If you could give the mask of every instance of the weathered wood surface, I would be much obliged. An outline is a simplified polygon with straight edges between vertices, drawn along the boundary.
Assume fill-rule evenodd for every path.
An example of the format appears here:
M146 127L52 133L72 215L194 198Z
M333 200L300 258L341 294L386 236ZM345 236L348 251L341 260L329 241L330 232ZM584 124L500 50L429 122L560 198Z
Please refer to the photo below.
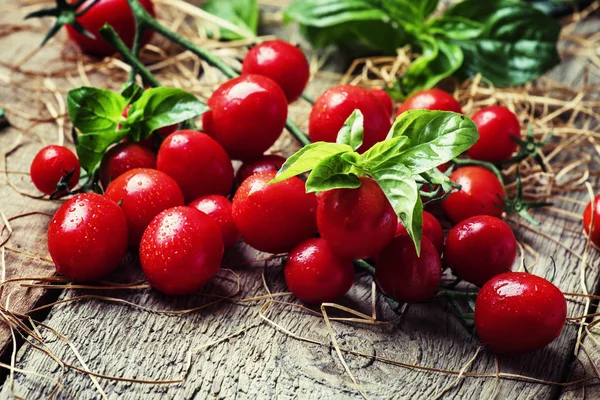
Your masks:
M274 303L262 314L281 326L277 328L262 319L259 313L267 300L243 303L222 302L182 316L160 314L99 300L85 300L54 307L45 321L71 341L90 370L101 374L146 380L175 380L186 377L184 382L161 386L99 379L99 385L109 398L137 399L142 398L359 398L360 394L329 344L331 340L324 319L286 305ZM385 325L373 325L333 322L339 346L373 356L421 366L472 373L496 373L495 357L483 348L469 365L480 344L464 330L443 298L427 304L409 305L401 319ZM371 398L433 398L448 386L443 398L518 398L547 399L556 397L562 392L559 386L503 379L466 377L450 388L457 376L402 367L368 357L345 354L345 360L364 394ZM551 276L550 255L556 259L558 268L555 281L564 292L580 292L580 261L569 250L582 255L585 244L580 222L546 212L535 214L543 222L542 230L560 242L565 248L520 228L516 235L543 255L533 272L543 276ZM500 372L530 376L537 379L563 382L581 377L577 370L571 375L572 356L577 330L576 325L567 325L559 339L546 349L521 357L497 359ZM226 262L240 278L241 292L234 298L239 299L268 294L261 278L264 272L271 293L286 292L279 261L255 262L250 266L239 267L239 259L260 260L266 256L243 246L228 254ZM173 299L151 290L98 292L71 290L63 293L62 298L93 294L117 297L154 310L180 310L213 302L214 298L192 296ZM54 361L29 345L23 345L17 356L18 367L58 379L61 370ZM59 398L95 399L102 397L88 376L69 370L58 393ZM57 204L26 199L17 195L2 182L0 186L1 210L9 216L31 210L53 210ZM45 255L45 219L25 219L22 228L14 231L22 236L22 248ZM51 392L55 383L32 375L16 374L13 388L14 394L27 398L42 398ZM372 312L370 278L362 277L341 303L368 314ZM42 262L25 271L29 261L7 254L7 273L31 276L46 276L53 271ZM10 169L27 170L30 160L41 145L35 136L26 135L27 145L9 160ZM49 350L68 363L81 367L71 348L47 330L42 330ZM584 65L573 59L555 70L552 75L568 84L580 85ZM236 292L237 281L233 273L222 271L207 288L208 293L226 295ZM36 46L41 36L25 37L14 34L1 40L23 44L7 48L24 55ZM589 292L595 292L598 280L598 253L592 250L585 274ZM122 282L141 278L139 267L134 260L111 277ZM20 132L9 130L0 133L0 148L4 151L13 144ZM11 304L28 309L37 298L13 294ZM377 299L377 316L385 321L394 319L386 303ZM2 103L19 104L16 90L2 87ZM569 316L583 314L582 302L569 302ZM51 132L40 132L43 138L50 144L57 127L48 125ZM564 209L579 213L583 208L571 203L559 204ZM3 385L0 398L10 397L12 385ZM579 398L580 394L573 390L562 393L567 398ZM299 336L318 342L324 345L298 340ZM32 189L25 178L19 187ZM570 197L585 199L583 192ZM290 296L274 300L294 301ZM307 122L301 114L299 122ZM312 91L319 91L317 82Z

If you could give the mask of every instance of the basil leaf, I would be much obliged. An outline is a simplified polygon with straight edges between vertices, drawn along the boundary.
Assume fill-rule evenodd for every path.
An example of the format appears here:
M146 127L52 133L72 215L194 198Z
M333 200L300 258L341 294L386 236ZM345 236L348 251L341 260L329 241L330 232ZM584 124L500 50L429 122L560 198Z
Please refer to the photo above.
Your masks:
M453 182L446 174L442 173L439 169L436 168L420 175L427 181L429 185L435 186L439 184L440 188L441 195L426 202L427 204L433 202L438 202L443 200L448 197L455 188L460 186ZM430 192L427 194L431 195L433 193Z
M301 24L318 27L325 27L337 25L347 22L371 20L379 20L384 21L389 19L386 13L376 6L374 2L367 0L296 0L285 10L284 17L284 21L296 20Z
M418 2L418 6L420 10L421 14L424 18L428 17L431 14L437 9L439 2L439 0L422 0Z
M479 137L477 127L471 119L461 114L442 111L416 110L409 110L399 116L392 127L389 137L393 138L400 136L408 137L410 144L404 146L400 154L391 158L390 161L404 165L410 169L413 174L419 174L430 170L442 164L451 160L465 151L473 145Z
M349 145L336 143L318 142L307 145L287 159L278 172L276 176L270 183L275 183L306 172L316 167L321 161L327 157L337 154L352 152L352 149Z
M344 123L337 136L336 143L350 145L355 152L363 143L364 131L364 120L362 112L356 108Z
M398 136L377 143L359 157L358 162L358 167L369 170L376 167L382 163L395 156L400 154L402 148L411 141L405 136Z
M428 24L428 32L453 40L464 40L475 39L482 35L483 31L483 24L460 16L445 15L440 18L433 18Z
M409 27L409 29L418 32L422 26L422 23L425 18L422 11L418 5L414 4L415 2L411 0L382 0L382 6L386 13L395 21L401 24Z
M132 103L140 98L144 90L143 88L132 82L127 82L121 89L121 94L125 99L128 104Z
M333 189L346 188L358 188L361 184L359 178L351 172L353 165L344 158L344 153L340 153L328 157L322 160L311 172L306 182L306 189L307 193L314 192L319 192Z
M94 173L99 166L106 151L110 146L121 141L129 132L127 129L116 131L117 130L102 132L101 134L97 133L82 134L77 137L76 151L82 168L87 171L90 175Z
M227 40L233 40L242 39L246 37L252 37L256 36L258 27L259 13L258 5L256 0L208 0L202 8L206 11L223 19L232 23L242 31L248 34L243 36L224 28L220 28L220 38ZM209 34L214 36L214 32L209 32Z

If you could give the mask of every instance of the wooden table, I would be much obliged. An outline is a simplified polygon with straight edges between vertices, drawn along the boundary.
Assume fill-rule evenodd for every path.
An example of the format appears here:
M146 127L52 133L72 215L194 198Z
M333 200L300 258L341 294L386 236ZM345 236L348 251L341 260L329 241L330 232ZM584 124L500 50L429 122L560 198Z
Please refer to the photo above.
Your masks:
M378 398L419 399L442 398L555 399L600 398L596 367L600 358L595 334L585 339L578 355L574 355L578 323L567 324L560 337L545 349L520 357L495 357L463 328L442 297L425 304L410 304L399 319L381 297L374 300L378 320L393 322L380 324L333 322L330 331L324 318L288 304L296 301L290 296L267 298L268 293L286 292L280 261L241 245L227 254L223 269L201 295L177 298L167 297L149 289L127 290L50 290L22 287L19 282L4 285L1 300L11 311L23 313L50 302L91 295L122 299L136 306L95 298L70 301L34 312L33 317L56 331L37 325L44 344L41 352L32 338L14 341L6 324L0 326L0 346L4 351L3 363L10 365L13 356L19 369L5 374L0 399L14 394L26 398L42 398L51 394L63 370L62 383L56 394L58 398L96 399L105 396L116 399L259 398ZM0 153L12 152L0 161L1 168L11 171L7 176L20 191L37 195L26 174L34 154L44 145L57 142L64 119L64 92L81 82L77 61L69 62L73 77L48 80L31 77L26 71L55 71L63 66L54 61L67 46L63 35L29 58L41 40L47 24L21 21L25 10L19 10L11 0L1 0L1 25L0 102L14 126L0 131ZM517 237L541 253L541 258L531 272L548 277L552 273L551 256L556 260L556 283L562 291L582 293L582 278L589 293L598 293L598 251L587 251L580 221L546 211L535 213L549 239L522 228L516 229ZM49 216L37 214L10 221L14 233L4 248L5 278L53 276L54 268L49 262L45 237ZM22 196L2 178L0 185L0 211L6 219L30 212L53 213L60 203ZM373 312L371 278L360 274L354 287L340 304L369 315ZM569 59L550 74L567 85L580 85L585 65L581 58ZM134 255L111 277L111 281L128 282L144 279ZM569 317L585 313L584 298L569 298ZM30 95L41 85L54 85L58 97L46 95L33 100ZM579 215L584 208L576 202L562 201L556 205ZM341 349L350 374L346 372L331 342L332 333ZM64 364L125 380L107 379L69 369ZM592 156L591 170L598 171L598 155L590 145L581 147ZM333 82L313 81L310 91L314 96ZM86 77L99 86L105 86L105 75L90 73ZM305 126L306 108L296 106L294 117ZM582 24L582 29L599 30L600 22L592 19ZM7 60L23 60L20 71L10 71ZM588 200L587 192L566 194L575 200ZM168 313L198 307L196 311L180 314ZM281 144L290 150L292 141L286 137ZM586 379L587 381L562 387L562 383ZM588 179L593 186L599 183L597 174ZM338 316L342 313L328 308L328 315ZM131 382L125 379L145 380L149 383ZM215 296L236 295L228 300ZM179 381L158 384L149 381ZM580 257L590 264L585 268ZM256 297L255 301L239 301Z

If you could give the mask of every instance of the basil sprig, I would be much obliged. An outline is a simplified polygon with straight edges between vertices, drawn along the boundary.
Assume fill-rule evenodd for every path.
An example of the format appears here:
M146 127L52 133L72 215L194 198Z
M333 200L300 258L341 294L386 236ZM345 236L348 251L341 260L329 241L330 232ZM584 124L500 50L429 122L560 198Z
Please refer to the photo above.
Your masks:
M464 115L450 112L421 110L411 110L403 113L397 118L385 140L378 143L362 154L356 152L363 140L363 116L359 110L355 110L347 120L338 135L336 143L319 142L313 143L301 149L285 162L272 182L278 182L303 173L310 171L306 183L306 192L317 192L344 188L351 189L360 187L359 176L370 177L378 183L414 242L419 252L422 229L422 214L423 208L419 188L425 182L429 184L439 184L449 193L453 186L448 177L438 171L437 167L455 158L473 145L479 137L477 128L473 121Z
M206 11L223 19L230 22L240 29L242 33L246 33L246 37L225 28L219 28L221 38L227 40L237 40L256 36L258 27L259 17L259 12L257 0L209 0L203 4L202 8ZM210 35L214 36L214 32L209 31Z

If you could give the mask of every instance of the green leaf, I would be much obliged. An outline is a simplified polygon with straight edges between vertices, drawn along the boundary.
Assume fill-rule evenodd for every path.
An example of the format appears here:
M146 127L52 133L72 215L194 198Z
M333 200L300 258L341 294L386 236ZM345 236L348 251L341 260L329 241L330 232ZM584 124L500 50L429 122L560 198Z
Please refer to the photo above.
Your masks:
M484 29L483 24L460 16L454 16L444 15L443 17L432 19L428 24L428 32L444 37L451 40L466 40L475 39L482 35Z
M345 153L354 151L349 145L336 143L316 142L304 147L286 160L271 183L279 182L308 171L314 168L324 159L332 155Z
M418 32L422 27L425 16L423 14L423 10L420 9L419 5L415 4L420 2L415 2L411 0L382 0L382 5L385 12L396 22L407 27L410 31Z
M121 89L121 94L125 99L128 104L129 104L139 99L144 91L144 89L133 82L126 82Z
M337 136L336 143L349 145L355 151L362 145L364 134L364 120L362 112L356 108L344 123Z
M82 168L92 175L99 166L106 151L110 146L121 141L128 133L127 129L116 131L116 130L99 133L80 134L77 138L77 143L76 148L78 157Z
M390 19L387 14L372 2L367 0L295 0L285 11L284 17L286 22L291 20L295 20L302 24L322 28L337 25L348 22L372 20L386 21Z
M208 0L203 7L204 10L223 19L232 23L247 35L243 36L224 28L220 28L220 38L227 40L236 40L256 36L258 27L259 13L258 5L256 0ZM215 34L210 31L209 34Z
M437 9L439 2L439 0L422 0L418 2L418 6L420 10L420 11L424 18L428 17L431 14Z
M353 165L344 158L344 153L335 154L324 159L316 166L312 170L306 182L306 187L307 193L314 192L319 192L333 189L346 188L358 188L361 183L358 177L351 172Z
M358 162L358 166L368 170L376 167L382 163L395 156L400 154L402 148L411 141L405 136L398 136L377 143L359 157Z

